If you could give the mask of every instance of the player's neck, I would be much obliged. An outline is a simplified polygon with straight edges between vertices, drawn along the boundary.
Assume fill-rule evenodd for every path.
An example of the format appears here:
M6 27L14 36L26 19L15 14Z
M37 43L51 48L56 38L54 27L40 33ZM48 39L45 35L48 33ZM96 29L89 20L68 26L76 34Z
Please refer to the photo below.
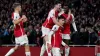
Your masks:
M57 8L54 8L55 11L57 11Z
M19 13L19 11L17 10L13 11L16 13Z

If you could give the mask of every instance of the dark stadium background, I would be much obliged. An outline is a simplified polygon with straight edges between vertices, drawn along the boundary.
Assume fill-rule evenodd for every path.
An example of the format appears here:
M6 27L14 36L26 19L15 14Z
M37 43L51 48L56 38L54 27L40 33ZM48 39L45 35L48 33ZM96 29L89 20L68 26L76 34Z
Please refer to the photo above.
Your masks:
M100 31L100 6L99 8L100 4L100 0L0 0L0 45L6 45L10 44L10 45L14 44L13 27L11 26L13 26L11 18L11 15L13 11L12 7L13 3L18 2L22 4L22 14L25 14L27 16L28 20L29 21L25 23L25 29L28 36L29 42L29 44L35 44L37 46L41 46L43 41L42 42L41 34L42 36L41 30L41 26L44 21L46 18L49 11L53 6L55 1L59 1L63 4L61 5L68 5L68 7L72 10L72 14L73 13L75 17L75 21L77 26L78 32L74 32L72 26L71 29L71 40L69 44L74 45L93 45L97 44L98 35L98 31Z

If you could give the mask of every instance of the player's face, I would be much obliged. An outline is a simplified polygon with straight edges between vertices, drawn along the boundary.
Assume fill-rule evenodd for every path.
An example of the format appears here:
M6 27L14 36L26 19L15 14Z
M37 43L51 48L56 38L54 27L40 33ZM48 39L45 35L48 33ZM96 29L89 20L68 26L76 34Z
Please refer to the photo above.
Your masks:
M65 22L65 20L64 19L60 19L59 22L62 26Z
M61 8L61 4L57 4L56 7L59 11Z
M68 6L64 6L63 9L64 7L64 12L67 13L68 13L69 9L68 10Z
M21 6L18 6L18 9L21 13Z

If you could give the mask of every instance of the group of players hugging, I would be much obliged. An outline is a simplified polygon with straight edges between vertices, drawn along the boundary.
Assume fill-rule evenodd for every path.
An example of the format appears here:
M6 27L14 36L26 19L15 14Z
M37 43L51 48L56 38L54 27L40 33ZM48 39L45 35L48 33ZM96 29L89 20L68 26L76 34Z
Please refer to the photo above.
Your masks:
M51 55L56 56L61 56L60 47L63 46L64 46L65 52L64 56L69 56L69 53L70 47L67 45L69 40L70 40L70 25L71 23L73 27L76 32L77 30L74 19L74 15L72 14L70 9L68 9L68 8L65 4L62 8L61 3L55 3L54 7L50 10L46 19L44 23L43 23L41 28L42 32L43 44L41 48L40 55L41 56L43 56L45 51L47 51L48 56L53 56ZM12 19L14 26L14 30L15 42L16 44L14 48L11 48L5 56L9 56L18 49L18 47L22 46L21 45L25 46L25 52L26 56L31 56L30 48L29 47L27 35L25 33L24 26L23 28L24 24L23 23L27 21L27 17L24 15L20 16L21 10L22 10L21 8L21 4L19 3L14 3L12 7L13 7L14 11L12 14Z

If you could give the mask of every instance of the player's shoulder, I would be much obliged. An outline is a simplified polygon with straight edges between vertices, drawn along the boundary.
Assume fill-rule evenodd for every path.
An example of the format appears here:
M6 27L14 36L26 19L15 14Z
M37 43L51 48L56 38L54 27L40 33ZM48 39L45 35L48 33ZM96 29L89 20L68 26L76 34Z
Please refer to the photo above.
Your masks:
M53 31L57 31L59 27L58 25L54 25L52 29Z
M20 14L19 13L13 12L14 17L15 16Z
M59 28L59 26L58 25L54 25L53 28Z
M50 13L54 13L55 11L56 10L52 9L51 8Z

